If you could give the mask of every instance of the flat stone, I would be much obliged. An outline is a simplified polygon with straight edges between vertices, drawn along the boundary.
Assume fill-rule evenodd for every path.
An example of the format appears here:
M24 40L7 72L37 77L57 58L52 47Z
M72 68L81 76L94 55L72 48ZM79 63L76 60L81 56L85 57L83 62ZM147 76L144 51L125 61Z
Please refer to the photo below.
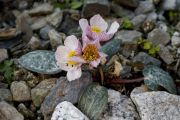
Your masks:
M119 92L114 90L109 89L108 92L108 105L106 109L102 115L99 119L100 120L138 120L140 119L137 112L136 113L136 109L133 103L130 98L129 98L125 95L123 95Z
M12 101L12 95L9 89L0 88L0 102L1 100L8 101Z
M160 44L165 45L170 42L170 37L169 33L166 32L156 28L154 30L149 33L148 34L148 40L152 41L153 45L159 45Z
M33 23L32 25L31 23L31 29L34 30L38 30L42 28L47 25L47 22L45 17L40 17L42 18L36 18Z
M163 59L163 61L167 64L172 64L170 63L174 62L173 54L171 53L170 52L168 48L162 45L160 45L159 57L160 55L161 59Z
M4 60L8 58L8 53L6 49L0 49L0 63L4 61Z
M31 90L31 95L33 103L36 107L40 107L40 106L44 99L50 91L51 88L55 85L57 78L49 78L51 79L46 79L39 83L36 87Z
M41 4L37 6L36 7L31 9L31 10L28 11L29 15L34 16L45 15L49 14L53 12L53 6L51 4L47 3L42 3L44 4Z
M84 114L71 103L67 101L66 101L59 103L56 107L54 112L53 113L51 120L89 120Z
M54 29L53 29L49 31L48 35L50 39L50 43L52 48L55 49L58 47L58 46L63 44L63 40L64 36L61 36L63 35L59 33Z
M179 32L175 32L172 37L171 40L171 44L174 46L180 46L180 33Z
M108 0L84 0L84 4L82 14L83 12L83 16L87 18L91 17L96 14L101 14L103 16L107 16L109 14L110 10L110 8Z
M57 28L60 24L62 20L63 16L63 15L62 11L58 8L54 10L56 11L55 12L48 16L47 17L46 19L49 24Z
M144 52L140 52L133 58L133 62L141 62L145 65L151 64L159 66L161 65L161 61L151 56Z
M180 97L175 95L170 94L166 92L160 91L156 92L147 92L136 94L131 94L131 98L132 100L136 106L138 112L141 118L141 120L178 120L180 117Z
M163 3L162 6L163 9L166 10L175 10L176 9L177 1L179 0L165 0L161 3Z
M122 30L118 32L117 32L114 38L115 39L121 39L123 43L124 42L132 42L136 40L142 36L142 33L134 30Z
M37 37L33 36L30 40L28 44L27 43L28 48L30 48L32 50L36 50L40 48L41 44L41 42Z
M150 13L147 15L146 21L152 21L156 22L156 21L158 17L157 13L154 11Z
M16 37L20 32L19 30L18 32L16 28L9 28L7 29L0 29L0 42L2 40L6 40Z
M34 118L35 116L35 114L30 110L22 103L21 102L18 106L18 111L26 118Z
M57 81L56 85L51 89L50 93L46 97L41 105L41 110L44 116L44 120L49 120L49 119L57 104L64 101L68 101L74 104L77 103L78 100L80 96L83 91L83 89L87 87L91 82L92 84L92 79L91 74L90 74L86 72L82 74L81 78L75 80L70 82L64 77L62 77L58 80Z
M136 8L139 4L139 0L116 0L117 3L124 6L129 7Z
M180 20L175 27L180 33Z
M139 5L135 10L135 12L137 15L140 14L146 14L153 11L154 9L154 4L152 2L148 1L141 1Z
M48 25L46 26L42 28L41 28L39 33L41 38L44 40L48 40L49 38L48 34L50 30L54 29L50 26Z
M15 107L12 106L4 101L1 101L0 104L0 119L3 120L13 120L11 119L16 120L24 120L24 117L17 111Z
M138 27L143 23L146 18L146 15L142 14L140 14L136 16L132 19L132 22L134 26L134 27Z
M11 90L11 92L13 96L13 100L16 101L20 101L18 102L23 101L27 101L31 100L30 92L29 88L26 83L25 81L15 81L13 82L12 83L10 88Z

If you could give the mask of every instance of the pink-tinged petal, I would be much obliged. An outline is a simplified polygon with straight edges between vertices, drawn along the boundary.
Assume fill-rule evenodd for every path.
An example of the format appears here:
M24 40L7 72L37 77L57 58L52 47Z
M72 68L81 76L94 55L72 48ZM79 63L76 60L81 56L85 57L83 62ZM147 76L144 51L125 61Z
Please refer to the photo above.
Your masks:
M77 55L81 55L82 51L82 46L80 42L78 44L78 48L75 50Z
M106 58L108 55L102 52L99 52L100 58Z
M68 68L67 63L61 63L57 62L57 64L59 67L61 69L65 71L68 71L69 70L69 66Z
M87 19L80 19L79 22L79 24L83 32L83 34L86 30L86 29L89 25Z
M98 14L96 15L94 15L90 20L90 25L93 26L97 26L101 28L103 30L101 31L106 31L108 26L107 22Z
M91 62L90 65L96 68L99 64L100 63L100 59L98 59L96 60Z
M86 61L82 58L79 56L75 56L70 59L71 60L76 62L77 63L81 63L79 64L83 63L86 63Z
M75 37L77 36L72 35L67 37L66 38L64 42L64 45L70 49L72 50L76 50L77 49L79 45L79 40Z
M108 34L104 32L102 33L98 36L98 39L101 41L107 41L111 39L112 38L114 34Z
M115 34L119 28L120 27L119 23L115 21L115 22L112 23L107 33L108 34Z
M87 44L91 43L90 42L89 38L85 35L83 35L82 38L83 46L82 50L84 50L84 49L87 45Z
M68 47L64 46L59 46L56 51L55 54L55 58L57 62L66 62L68 59L68 55L70 51L70 49Z
M101 47L99 40L100 39L97 39L93 41L89 44L95 44L98 49L102 48Z
M82 73L82 72L81 68L79 68L77 69L68 71L67 73L67 77L68 81L72 81L81 77Z

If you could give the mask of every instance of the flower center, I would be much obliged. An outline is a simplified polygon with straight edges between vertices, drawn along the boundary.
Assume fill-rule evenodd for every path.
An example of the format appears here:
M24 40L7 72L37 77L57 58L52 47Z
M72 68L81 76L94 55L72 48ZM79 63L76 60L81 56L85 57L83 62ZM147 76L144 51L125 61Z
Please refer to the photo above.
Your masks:
M97 26L92 26L91 29L92 31L98 34L102 32L101 28Z
M88 44L90 45L87 45L83 51L83 58L88 62L94 61L95 60L99 58L98 48L93 44Z
M68 58L74 57L76 55L76 51L71 51L70 53L69 51Z

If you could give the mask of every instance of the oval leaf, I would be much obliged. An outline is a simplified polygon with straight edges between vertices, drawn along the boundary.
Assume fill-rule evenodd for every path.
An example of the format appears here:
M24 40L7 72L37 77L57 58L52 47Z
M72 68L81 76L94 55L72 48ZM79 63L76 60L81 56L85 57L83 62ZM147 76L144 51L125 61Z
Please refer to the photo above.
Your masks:
M20 57L18 61L20 65L21 65L25 68L31 71L43 74L55 74L61 71L59 67L56 64L54 52L45 50L39 50L31 52L30 52Z
M174 82L172 78L169 74L169 73L156 66L150 65L146 66L143 70L143 74L145 78L144 83L145 81L145 83L148 87L149 89L154 90L158 90L159 87L163 87L164 88L169 92L173 94L177 94L176 87Z

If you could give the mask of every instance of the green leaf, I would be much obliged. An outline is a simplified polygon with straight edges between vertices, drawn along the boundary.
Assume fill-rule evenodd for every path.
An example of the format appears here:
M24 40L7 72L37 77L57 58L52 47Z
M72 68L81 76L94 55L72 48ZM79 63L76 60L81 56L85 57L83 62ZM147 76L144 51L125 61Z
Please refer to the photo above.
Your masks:
M30 52L24 55L18 60L20 65L21 65L25 68L31 71L43 74L55 74L60 72L61 70L56 64L56 62L54 52L45 50L39 50L31 52Z
M71 2L71 9L77 9L81 7L83 3L79 1L73 1L75 2Z
M133 23L131 22L132 21L127 18L124 18L123 22L122 23L122 28L125 29L132 29L133 27Z
M152 42L148 41L147 41L143 44L143 48L146 50L150 49L152 46Z
M155 91L159 90L159 87L163 87L165 89L169 92L173 94L177 94L176 86L173 79L172 78L169 74L169 73L156 66L152 65L150 65L146 66L143 70L143 74L145 78L144 82L148 87L150 89Z

